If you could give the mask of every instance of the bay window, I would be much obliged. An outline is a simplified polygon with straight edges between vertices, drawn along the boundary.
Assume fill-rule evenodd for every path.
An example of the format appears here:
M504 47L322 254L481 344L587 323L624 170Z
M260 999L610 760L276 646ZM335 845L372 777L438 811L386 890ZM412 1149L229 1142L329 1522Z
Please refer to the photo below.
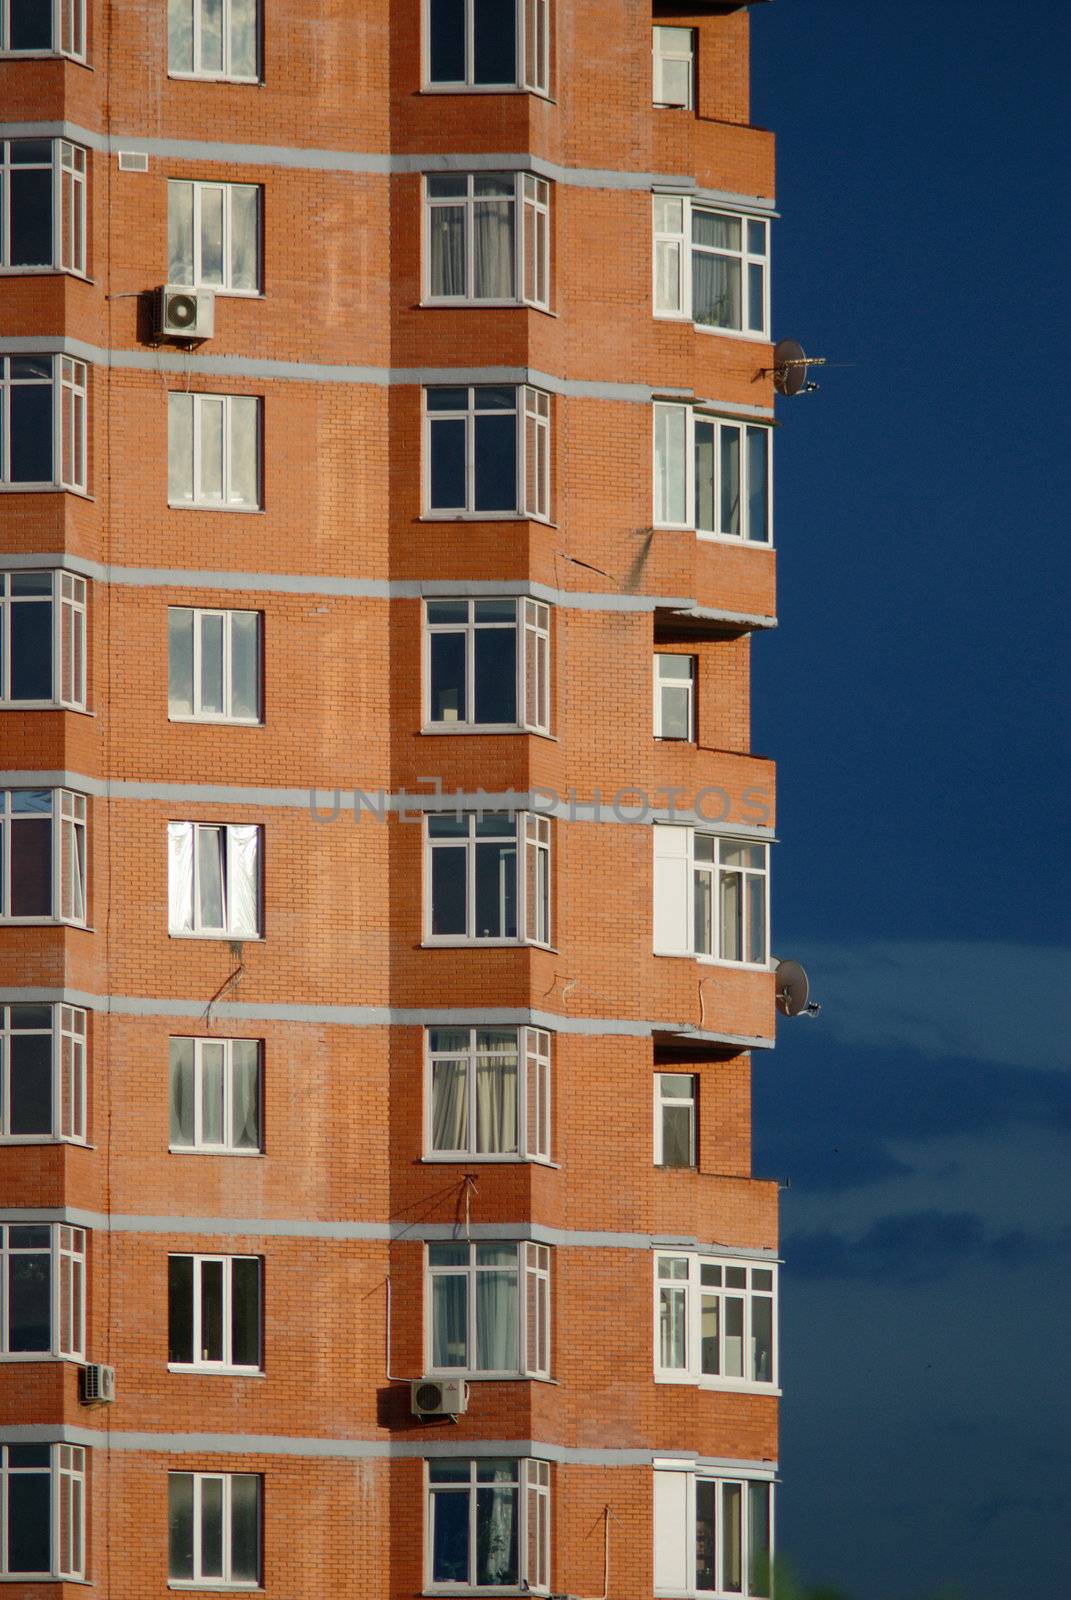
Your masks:
M549 819L529 813L488 812L429 816L426 821L425 939L450 943L505 942L550 943L550 865L551 839ZM518 874L518 857L523 865Z
M86 1138L87 1050L87 1013L80 1008L67 1005L0 1004L0 1140L7 1142L38 1142L55 1139L83 1142Z
M255 510L260 508L260 455L261 403L258 397L172 391L168 396L168 503L175 507L189 506L215 510Z
M450 1458L427 1462L426 1585L431 1591L516 1590L545 1593L549 1592L550 1515L550 1463L534 1459L484 1457L474 1460Z
M259 0L168 0L169 73L174 76L188 76L253 84L258 81Z
M768 959L768 845L712 833L697 828L654 824L654 948L656 954L697 956L734 964L765 966Z
M80 1580L85 1578L86 1449L79 1446L55 1443L0 1443L0 1578L48 1578Z
M725 418L686 406L659 402L654 405L654 521L657 526L694 528L700 537L724 537L754 544L770 544L772 536L772 467L771 428Z
M768 1478L739 1474L712 1474L694 1467L668 1463L654 1470L654 1594L659 1597L712 1597L716 1600L767 1600L771 1593L771 1567L773 1551L773 1484Z
M261 1580L262 1478L257 1474L169 1472L168 1477L169 1564L167 1573L172 1587L231 1588L256 1588Z
M550 1310L550 1252L547 1246L531 1243L479 1243L453 1241L427 1245L428 1289L427 1370L436 1373L462 1372L472 1376L549 1376Z
M49 1357L83 1360L85 1346L86 1230L61 1224L0 1222L0 1356L13 1360L38 1360Z
M173 1255L168 1257L169 1366L208 1371L251 1373L261 1371L262 1263L259 1257L191 1255Z
M85 492L87 484L87 364L61 355L0 355L0 488L25 490L56 487Z
M168 283L193 287L230 295L259 295L261 283L260 189L257 185L169 180L168 185Z
M495 1028L435 1027L427 1029L426 1154L433 1158L497 1160L521 1159L550 1160L550 1034L537 1028Z
M87 155L85 148L62 139L0 139L0 267L13 271L32 269L59 269L84 274L86 270L86 189Z
M549 93L549 0L424 0L426 84L430 87L460 90L521 87L543 94Z
M429 600L425 602L427 727L455 732L479 728L493 731L524 728L549 733L550 665L550 607L527 598Z
M254 611L223 610L171 607L168 611L169 661L169 715L172 720L259 723L261 716L261 614Z
M261 1046L258 1040L173 1037L170 1041L170 1150L219 1154L249 1154L261 1151Z
M428 515L457 517L475 515L491 517L520 515L546 519L550 513L550 398L545 392L528 387L478 385L470 387L437 387L425 389L425 510Z
M655 1375L659 1380L697 1383L714 1387L772 1389L776 1382L776 1266L709 1257L691 1253L657 1254L655 1258Z
M0 0L0 53L33 55L60 54L82 62L86 60L86 0Z
M86 580L73 574L54 569L0 572L0 705L34 706L59 705L81 710L86 706Z
M471 174L428 174L425 179L426 273L425 293L429 301L459 304L470 303L509 304L523 301L546 309L549 278L549 185L546 180L518 172L482 172Z
M27 921L56 920L84 926L87 919L87 797L67 790L0 789L0 921Z
M655 194L653 198L654 315L690 320L697 326L762 340L769 336L769 220L731 212L689 197Z
M201 937L259 938L260 923L260 883L261 829L255 825L172 822L168 824L169 869L169 931L172 936Z

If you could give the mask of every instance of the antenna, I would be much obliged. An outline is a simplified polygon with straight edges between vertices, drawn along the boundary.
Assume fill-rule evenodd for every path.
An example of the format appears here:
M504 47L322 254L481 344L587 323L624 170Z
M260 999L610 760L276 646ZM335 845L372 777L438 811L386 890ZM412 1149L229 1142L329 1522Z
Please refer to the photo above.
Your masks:
M826 365L826 358L808 358L799 342L791 339L782 339L774 348L772 368L762 369L762 375L772 375L776 390L787 398L802 393L812 393L818 389L818 384L808 379L808 366Z
M775 988L777 1009L785 1016L792 1017L802 1014L815 1017L821 1009L819 1004L809 1000L809 980L803 967L795 961L785 960L779 962L775 972Z

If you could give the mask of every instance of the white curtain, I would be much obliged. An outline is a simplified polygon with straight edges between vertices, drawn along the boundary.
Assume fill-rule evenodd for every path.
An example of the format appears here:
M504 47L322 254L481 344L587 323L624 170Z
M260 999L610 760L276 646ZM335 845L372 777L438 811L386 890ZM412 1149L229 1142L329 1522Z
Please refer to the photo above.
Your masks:
M194 1143L194 1042L192 1038L172 1038L170 1049L170 1141L173 1146L188 1147Z
M194 282L193 261L193 184L186 182L173 182L168 182L168 282L177 285L190 285Z
M469 1365L466 1301L469 1278L467 1273L432 1273L432 1333L433 1337L432 1362L436 1369L457 1367L463 1368Z
M700 250L692 250L693 291L693 321L698 324L736 329L741 328L741 269L739 261Z
M481 1153L513 1153L517 1147L517 1059L514 1051L478 1057L476 1071L477 1150Z
M257 936L259 930L259 828L254 825L233 825L228 828L228 931L237 935Z
M502 1486L482 1486L478 1487L477 1526L478 1561L476 1578L478 1585L503 1585L515 1583L517 1575L516 1527L517 1488L512 1484L514 1469L512 1464L495 1469L496 1484L501 1479Z
M513 202L504 200L474 202L474 295L476 299L512 299L514 294L513 225Z
M684 406L656 404L654 449L655 459L655 518L658 523L684 525L688 516L686 487L687 481L686 462L687 412Z
M169 862L168 875L169 931L173 933L190 933L193 927L193 824L188 822L168 823L168 840Z
M485 1247L485 1254L495 1251L495 1258L504 1262L512 1257L508 1270L482 1270L476 1272L476 1370L517 1372L519 1361L518 1326L518 1283L516 1246L503 1247Z
M435 1151L461 1151L467 1149L468 1131L467 1063L465 1058L454 1060L439 1060L434 1062L432 1076L432 1141Z
M431 291L433 296L461 297L466 293L465 270L464 225L465 209L463 205L437 206L430 207Z
M258 189L251 185L232 185L230 192L230 289L254 291L259 287L259 238Z
M233 1046L232 1095L233 1143L238 1149L260 1149L259 1122L259 1047L254 1041L236 1041Z

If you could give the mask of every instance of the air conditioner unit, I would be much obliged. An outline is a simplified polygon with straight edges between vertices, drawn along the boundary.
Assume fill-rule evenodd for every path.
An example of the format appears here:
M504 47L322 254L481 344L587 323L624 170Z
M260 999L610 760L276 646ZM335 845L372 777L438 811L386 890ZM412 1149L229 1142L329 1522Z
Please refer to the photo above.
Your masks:
M115 1402L116 1394L115 1369L109 1366L92 1363L81 1367L81 1389L80 1398L83 1405L96 1405Z
M202 340L214 334L214 295L182 286L166 285L159 290L156 304L155 331L160 338Z
M425 1380L411 1381L411 1409L414 1414L421 1417L436 1416L456 1416L468 1410L469 1386L464 1380L457 1379L445 1380Z

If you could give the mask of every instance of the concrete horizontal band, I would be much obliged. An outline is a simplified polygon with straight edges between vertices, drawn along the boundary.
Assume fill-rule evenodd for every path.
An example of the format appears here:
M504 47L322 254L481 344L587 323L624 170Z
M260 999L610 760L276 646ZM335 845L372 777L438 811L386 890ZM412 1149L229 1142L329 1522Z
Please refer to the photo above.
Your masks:
M42 335L0 337L0 354L59 354L102 367L174 375L186 380L193 374L224 379L247 378L260 381L294 381L377 386L530 385L567 398L584 398L647 405L657 391L647 385L564 378L535 368L498 366L467 368L398 368L340 363L315 363L249 358L232 355L211 356L155 350L109 349L63 335ZM718 407L735 415L773 418L773 409L718 401Z
M438 153L393 155L386 153L144 137L134 133L106 134L66 121L0 123L0 138L65 138L101 153L137 152L161 159L181 160L384 176L455 171L528 171L569 187L635 191L666 190L716 202L736 210L774 214L773 198L699 187L693 176L629 170L566 166L529 153Z
M572 1016L536 1009L488 1007L474 1008L410 1008L379 1006L310 1005L231 1002L165 998L100 995L72 988L27 986L3 990L0 999L9 1004L70 1004L103 1014L197 1020L232 1021L244 1023L273 1022L356 1027L410 1026L534 1026L570 1036L651 1038L671 1035L688 1042L726 1046L741 1050L773 1048L773 1037L737 1035L699 1028L689 1022Z
M134 587L182 587L260 593L303 594L344 598L399 600L445 597L528 596L568 610L648 614L667 610L684 617L714 621L733 628L774 628L776 617L701 606L693 598L645 594L572 591L524 580L484 581L423 579L403 580L336 578L305 574L113 566L62 552L0 555L0 569L17 570L58 566L96 581Z
M470 1224L464 1227L452 1223L363 1222L297 1218L238 1218L140 1215L120 1213L101 1213L77 1207L0 1207L2 1220L25 1225L36 1223L56 1223L113 1233L312 1239L335 1242L412 1243L451 1241L462 1237L475 1241L530 1241L558 1248L615 1249L638 1251L691 1251L746 1260L779 1261L777 1251L767 1247L742 1247L701 1240L694 1236L670 1236L631 1232L555 1228L529 1221Z
M496 1457L532 1457L556 1463L616 1467L653 1467L656 1462L773 1480L778 1470L776 1462L707 1457L629 1448L577 1448L531 1439L487 1440L371 1440L279 1435L141 1432L70 1425L24 1424L0 1428L0 1441L7 1443L69 1443L91 1448L128 1450L146 1453L264 1455L352 1460L387 1459L426 1459Z

